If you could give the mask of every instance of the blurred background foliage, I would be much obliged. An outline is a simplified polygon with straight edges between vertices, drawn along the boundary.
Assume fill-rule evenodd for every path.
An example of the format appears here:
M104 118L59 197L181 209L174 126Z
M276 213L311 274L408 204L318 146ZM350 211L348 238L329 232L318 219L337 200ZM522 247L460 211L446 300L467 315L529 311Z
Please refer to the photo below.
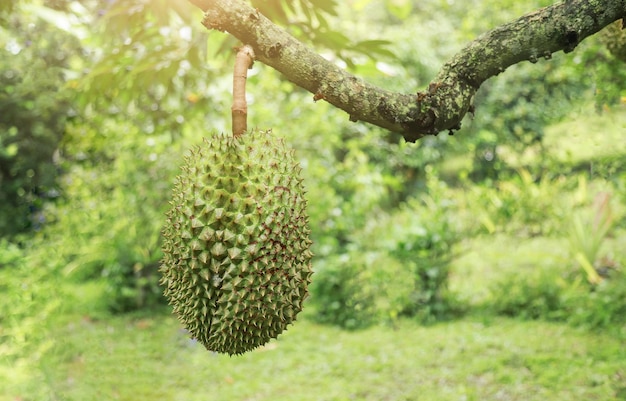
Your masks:
M306 315L315 321L355 329L375 324L394 325L405 316L426 324L455 317L472 310L531 319L543 318L592 327L626 327L625 225L626 181L623 139L626 122L626 70L617 49L624 31L613 29L586 41L573 53L515 66L484 84L476 98L476 116L468 116L456 136L438 135L409 145L395 135L370 126L348 122L348 116L293 85L271 69L257 62L248 77L249 126L273 130L295 148L304 170L315 250L315 273ZM187 148L215 132L229 131L232 49L238 42L223 33L205 31L200 12L185 1L147 0L21 0L0 5L0 356L10 362L12 376L28 381L28 370L54 343L43 335L51 317L83 313L93 316L134 311L155 313L164 306L156 270L160 259L160 230L175 174ZM412 92L425 88L443 62L484 30L551 1L357 0L255 0L254 6L336 63L387 89ZM515 243L540 238L545 246L498 263L488 252L510 238ZM521 261L546 249L559 256L540 258L530 271ZM592 225L604 218L606 230L583 230L579 224ZM577 257L581 243L595 243L594 252ZM594 202L598 193L611 194L603 207Z

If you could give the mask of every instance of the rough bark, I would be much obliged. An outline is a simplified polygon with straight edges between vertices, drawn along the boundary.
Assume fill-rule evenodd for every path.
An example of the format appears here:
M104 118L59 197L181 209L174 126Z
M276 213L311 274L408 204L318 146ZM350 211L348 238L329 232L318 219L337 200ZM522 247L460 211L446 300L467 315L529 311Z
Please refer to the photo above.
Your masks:
M626 17L626 0L566 0L525 15L512 22L500 26L480 36L470 43L443 66L426 91L409 94L396 93L371 85L328 61L291 36L242 0L189 0L206 12L203 23L207 28L228 32L254 49L256 59L278 70L294 83L314 94L315 99L323 99L348 113L351 121L364 121L402 134L407 141L414 141L426 135L459 129L461 120L472 107L473 96L485 80L502 72L511 65L527 60L534 63L540 58L548 59L557 51L572 52L582 40L617 20Z

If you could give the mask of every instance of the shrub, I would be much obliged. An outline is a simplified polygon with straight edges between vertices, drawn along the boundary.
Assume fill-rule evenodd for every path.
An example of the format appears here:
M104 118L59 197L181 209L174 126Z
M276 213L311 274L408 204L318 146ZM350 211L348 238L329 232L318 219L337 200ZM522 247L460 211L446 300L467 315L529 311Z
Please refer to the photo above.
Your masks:
M355 329L368 326L374 321L373 300L369 298L361 291L363 287L360 277L359 265L350 260L350 255L343 255L317 262L318 267L315 272L313 284L311 286L311 300L314 304L315 311L314 320L320 323L336 325L348 329Z
M491 303L490 308L497 314L528 319L564 319L568 309L564 303L563 294L567 285L557 270L548 268L537 268L532 271L508 276L498 281L491 289Z
M40 364L43 356L51 351L56 340L50 336L48 330L52 316L59 311L63 297L60 287L58 277L54 275L45 263L34 265L25 248L0 239L0 312L0 393L6 395L12 394L19 395L36 388L37 394L31 399L47 399L45 378L40 369Z
M54 199L58 193L56 183L58 167L54 160L62 138L67 118L70 112L69 92L64 89L63 77L71 54L79 53L78 44L71 36L41 21L35 22L24 16L10 18L7 29L3 29L0 41L0 102L2 111L0 115L0 203L0 235L14 235L38 228L44 223L39 212L46 200Z
M107 290L106 299L110 311L121 312L160 305L164 301L158 279L157 267L161 256L160 245L160 232L170 192L170 185L180 156L173 154L176 147L168 145L166 136L148 135L133 125L109 120L105 128L93 129L86 125L78 124L69 127L66 140L68 170L62 180L63 199L45 210L49 223L41 233L49 239L40 245L56 251L55 268L75 281L105 281Z
M597 265L600 261L602 246L610 232L613 226L614 220L614 214L611 207L611 195L607 192L600 192L595 198L591 210L576 211L570 220L569 233L570 250L574 258L585 272L588 281L592 284L598 284L602 279L599 273Z
M493 186L485 185L477 186L471 185L465 196L465 219L468 223L468 230L473 231L484 229L489 233L498 232L514 233L531 236L555 233L560 227L556 222L565 219L566 209L564 205L564 189L568 183L564 176L551 177L547 176L535 177L528 170L520 169L517 175L508 179L495 182ZM482 227L476 227L478 222L482 223Z
M502 315L527 319L538 319L566 321L576 326L603 329L611 327L626 330L626 274L621 270L612 270L611 276L594 285L589 283L580 274L570 274L564 275L552 268L539 268L527 274L518 274L504 278L491 288L491 301L489 308L498 314Z
M0 269L5 268L9 268L14 267L19 265L21 260L23 257L23 252L21 248L17 245L4 239L0 238Z
M570 312L569 321L576 325L597 328L620 327L626 331L626 274L621 270L617 270L608 278L604 279L598 284L593 286L590 291L588 286L583 286L584 290L573 292L568 301Z
M317 270L311 287L312 299L316 313L314 319L321 323L332 324L349 329L363 328L375 323L394 320L404 308L412 287L410 277L407 270L395 260L384 254L372 252L364 253L355 251L338 257L329 258L320 263L321 267Z
M384 246L400 263L409 269L413 277L413 289L408 303L404 309L403 314L416 317L424 323L444 319L462 312L462 307L454 295L448 289L450 263L454 256L454 246L460 240L458 221L452 217L456 213L457 204L452 201L453 195L447 186L437 178L437 172L428 165L425 169L427 192L418 199L409 200L386 224L388 225L387 234L384 238Z
M411 273L413 286L406 304L402 311L405 316L417 316L424 322L445 318L451 312L456 309L454 299L448 291L449 273L449 266L452 256L453 232L449 229L447 220L442 220L434 227L415 226L398 237L398 241L390 253Z
M401 315L415 317L424 322L439 320L460 311L459 304L447 289L449 274L449 264L453 254L453 246L458 239L456 229L451 223L448 211L453 205L446 199L446 187L431 175L428 181L429 195L422 196L421 200L412 199L389 215L380 215L370 220L363 231L354 235L348 252L337 258L327 258L316 263L319 267L313 278L312 291L312 301L316 311L316 319L321 322L337 324L344 327L361 327L372 323L391 322Z

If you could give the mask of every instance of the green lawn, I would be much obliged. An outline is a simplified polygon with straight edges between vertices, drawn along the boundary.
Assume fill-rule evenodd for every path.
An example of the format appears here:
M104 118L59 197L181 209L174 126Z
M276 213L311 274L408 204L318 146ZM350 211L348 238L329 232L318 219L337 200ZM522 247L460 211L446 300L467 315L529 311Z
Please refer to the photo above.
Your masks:
M331 327L316 325L305 320L298 322L280 337L265 347L239 357L230 357L211 353L188 338L174 318L166 315L147 318L119 317L100 321L78 318L58 328L54 334L56 345L43 363L44 374L24 390L7 388L8 396L0 400L29 400L28 392L34 391L50 400L127 400L131 401L154 400L448 400L605 400L626 399L626 342L601 333L589 333L563 325L541 322L472 318L425 327L405 320L396 327L374 327L364 331L350 332Z

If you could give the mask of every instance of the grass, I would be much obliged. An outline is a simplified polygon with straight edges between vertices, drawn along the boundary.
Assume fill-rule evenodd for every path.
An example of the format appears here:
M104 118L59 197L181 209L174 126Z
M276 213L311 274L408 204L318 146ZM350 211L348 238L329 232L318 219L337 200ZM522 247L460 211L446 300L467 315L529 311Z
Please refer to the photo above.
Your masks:
M404 320L396 328L377 326L364 331L352 332L314 324L306 320L298 322L280 337L265 347L236 358L210 353L187 337L175 319L165 314L152 317L121 316L99 321L80 318L55 328L56 347L42 364L44 381L30 384L50 400L186 400L338 400L579 400L583 399L604 400L626 399L626 341L606 334L580 331L567 326L542 322L525 322L500 318L486 319L475 317L426 327ZM8 397L0 400L29 400L27 393L8 392Z

